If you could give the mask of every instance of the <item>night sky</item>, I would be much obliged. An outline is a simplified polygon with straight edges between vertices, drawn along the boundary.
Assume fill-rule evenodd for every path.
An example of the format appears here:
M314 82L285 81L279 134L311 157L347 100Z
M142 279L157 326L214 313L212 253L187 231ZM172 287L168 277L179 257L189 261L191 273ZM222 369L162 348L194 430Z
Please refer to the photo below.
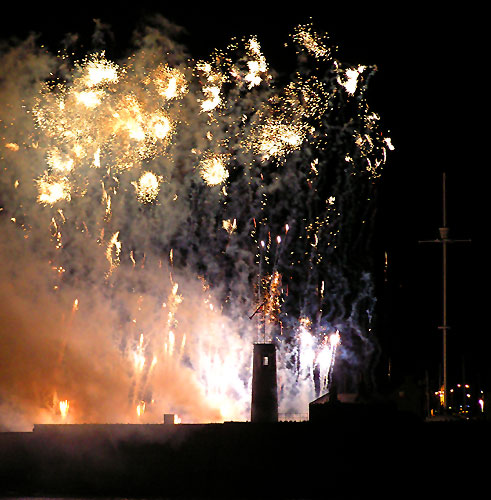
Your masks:
M368 98L371 108L378 113L396 149L390 156L380 183L375 244L373 250L379 273L378 309L379 317L378 333L383 352L379 371L386 372L390 358L393 377L401 382L406 374L420 380L427 369L431 378L436 378L441 361L442 271L441 244L420 245L417 241L437 238L442 221L442 172L447 172L447 218L451 239L471 239L473 243L457 243L449 247L448 264L449 383L460 382L463 365L468 381L491 388L491 369L488 362L489 326L483 314L487 307L487 283L483 236L488 227L483 222L488 209L484 176L487 168L481 153L485 125L478 125L478 117L485 104L485 84L481 75L487 60L480 57L480 29L476 22L480 13L422 7L409 3L410 7L357 7L354 3L341 7L322 1L323 9L286 3L264 9L260 3L209 3L168 6L170 2L137 2L137 7L110 7L87 3L56 4L51 2L32 8L22 5L12 7L9 15L1 15L0 36L24 38L32 31L40 34L40 41L56 52L56 44L68 33L79 33L89 46L95 18L110 26L114 35L113 52L128 48L131 32L145 16L157 12L188 30L183 40L195 58L204 57L215 48L224 48L233 37L256 35L270 66L280 71L289 72L288 62L279 56L294 26L312 21L316 30L327 32L333 44L339 46L338 57L343 62L377 65L379 71L372 80ZM389 256L385 282L383 278L384 251Z

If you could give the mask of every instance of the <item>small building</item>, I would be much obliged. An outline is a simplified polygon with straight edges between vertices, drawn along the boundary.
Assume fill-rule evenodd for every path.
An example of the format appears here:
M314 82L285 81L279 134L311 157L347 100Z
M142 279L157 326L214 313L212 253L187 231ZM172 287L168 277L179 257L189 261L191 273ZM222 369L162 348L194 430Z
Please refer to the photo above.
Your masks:
M338 393L334 390L329 393L323 395L313 401L309 405L309 421L314 423L318 422L325 423L337 423L355 426L359 424L378 424L414 421L418 420L417 416L407 411L400 411L392 401L385 399L373 397L364 397L357 393Z

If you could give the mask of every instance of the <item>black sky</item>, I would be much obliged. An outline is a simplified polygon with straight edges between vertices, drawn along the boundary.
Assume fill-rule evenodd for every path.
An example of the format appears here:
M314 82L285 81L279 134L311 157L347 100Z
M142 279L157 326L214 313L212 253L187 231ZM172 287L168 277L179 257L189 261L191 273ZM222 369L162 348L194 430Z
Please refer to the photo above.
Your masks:
M349 63L376 64L378 72L371 82L371 108L379 113L396 149L390 156L381 182L378 214L378 230L374 252L381 263L386 251L388 255L387 283L381 288L379 300L382 313L382 334L386 358L391 358L393 372L401 377L407 373L421 378L426 368L436 378L441 357L441 286L441 245L420 245L417 241L438 238L438 227L442 224L441 193L442 171L447 173L447 221L453 238L472 239L472 244L456 244L449 248L448 273L448 322L452 328L449 335L449 369L453 380L458 381L464 361L467 375L491 387L491 369L488 360L489 328L482 312L487 310L487 269L484 250L485 216L488 212L487 197L484 126L479 124L479 115L485 115L487 84L484 79L486 58L482 58L481 24L484 14L476 10L412 3L405 4L368 2L361 8L356 3L325 2L288 3L244 2L185 4L162 2L138 2L134 6L124 3L114 6L107 2L51 3L29 7L24 4L12 5L8 14L1 17L0 38L15 36L23 40L30 32L40 33L39 40L52 49L68 33L79 33L89 44L95 18L111 26L116 46L128 46L131 33L145 17L155 12L186 28L189 33L184 40L194 57L206 56L215 48L224 48L232 38L256 34L270 66L288 71L288 61L283 60L284 46L294 26L312 21L316 30L327 32L333 43L339 47L338 58Z

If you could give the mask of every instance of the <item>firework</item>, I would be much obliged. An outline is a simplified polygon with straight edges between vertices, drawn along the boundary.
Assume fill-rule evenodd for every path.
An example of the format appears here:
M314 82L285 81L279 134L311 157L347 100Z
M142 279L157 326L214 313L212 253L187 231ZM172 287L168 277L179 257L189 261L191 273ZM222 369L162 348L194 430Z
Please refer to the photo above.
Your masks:
M142 401L137 405L136 410L136 412L138 417L142 417L145 412L145 409L146 405L144 401Z
M182 98L188 91L188 84L185 76L181 71L176 68L173 68L165 64L159 64L157 67L145 81L146 85L154 85L159 95L163 96L167 100Z
M157 176L151 172L147 171L142 174L137 182L133 184L137 192L137 196L139 200L143 203L147 203L151 202L155 200L158 194L159 190L159 186L162 181L162 176Z
M68 400L64 400L59 402L59 408L61 416L63 420L67 418L70 406Z
M201 176L207 185L214 186L223 183L227 179L229 175L228 171L226 167L226 155L209 155L201 161L199 167Z
M281 310L280 297L282 292L281 287L281 276L276 270L272 275L263 277L263 313L266 321L274 323L278 320L279 311Z
M366 70L366 66L361 65L355 68L349 68L345 70L342 76L338 77L338 81L340 84L345 89L348 94L353 95L356 91L360 75Z
M237 228L237 223L236 219L233 219L232 221L229 219L222 221L222 227L230 234L232 234Z
M381 129L380 116L369 109L364 93L375 67L342 65L324 37L309 26L300 26L292 36L300 64L291 81L276 81L257 37L232 42L224 51L215 51L206 62L185 58L185 50L162 34L142 38L129 58L111 62L103 52L93 52L79 62L33 49L32 57L19 58L17 52L2 54L1 119L3 128L0 179L0 224L6 235L0 246L2 312L29 311L4 323L18 326L15 342L10 331L0 331L14 351L0 354L0 397L28 420L53 421L60 417L74 421L156 421L165 410L178 413L184 421L247 419L250 396L250 348L260 323L264 338L281 344L279 351L288 361L278 367L285 382L280 405L303 406L314 389L314 370L319 368L323 386L328 387L338 350L348 350L350 336L361 336L366 347L371 314L369 264L364 245L370 240L366 222L376 184L393 144ZM360 353L348 353L346 359L364 358ZM51 398L57 391L67 399ZM20 316L34 318L25 325ZM17 87L7 82L30 82Z
M118 239L119 235L119 231L114 233L109 242L107 246L106 253L106 257L110 265L107 275L109 276L118 265L120 260L121 247L121 243Z

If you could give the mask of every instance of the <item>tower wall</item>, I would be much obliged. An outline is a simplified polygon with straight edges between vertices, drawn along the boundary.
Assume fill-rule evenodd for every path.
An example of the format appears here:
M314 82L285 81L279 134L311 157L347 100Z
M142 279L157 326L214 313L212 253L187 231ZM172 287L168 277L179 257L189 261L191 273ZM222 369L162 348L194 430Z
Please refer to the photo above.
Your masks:
M277 373L276 364L276 346L272 343L255 343L253 347L253 367L252 390L251 415L251 422L278 422L278 417Z

